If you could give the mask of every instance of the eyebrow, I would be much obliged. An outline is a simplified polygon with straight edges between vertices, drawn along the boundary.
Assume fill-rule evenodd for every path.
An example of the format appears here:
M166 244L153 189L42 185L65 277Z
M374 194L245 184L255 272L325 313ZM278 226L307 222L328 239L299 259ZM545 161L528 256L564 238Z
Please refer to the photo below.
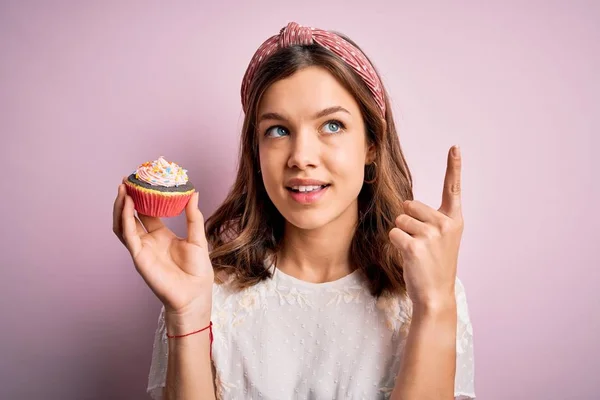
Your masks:
M351 115L348 110L340 106L333 106L324 109L320 111L313 116L313 119L317 119L338 112L344 112ZM286 121L287 119L281 115L277 113L273 112L269 112L263 114L259 117L258 122L259 123L265 120L273 120Z

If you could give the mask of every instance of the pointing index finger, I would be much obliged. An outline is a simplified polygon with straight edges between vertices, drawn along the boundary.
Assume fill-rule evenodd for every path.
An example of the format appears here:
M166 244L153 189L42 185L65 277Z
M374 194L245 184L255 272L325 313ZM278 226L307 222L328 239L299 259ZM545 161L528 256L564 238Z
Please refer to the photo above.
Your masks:
M461 213L461 182L462 158L459 146L453 146L448 153L447 165L442 198L442 204L439 211L440 211L450 217L458 217Z

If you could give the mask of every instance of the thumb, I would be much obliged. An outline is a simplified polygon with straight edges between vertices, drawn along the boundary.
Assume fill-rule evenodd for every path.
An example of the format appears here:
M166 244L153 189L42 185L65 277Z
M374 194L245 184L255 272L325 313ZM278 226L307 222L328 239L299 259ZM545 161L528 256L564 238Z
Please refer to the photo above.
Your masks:
M202 247L206 247L207 243L204 227L204 218L198 206L198 201L199 193L195 191L187 203L185 211L187 223L188 238L188 242L195 244Z
M442 196L442 203L439 211L452 218L460 217L461 213L461 188L462 158L459 146L453 146L448 153L447 165Z

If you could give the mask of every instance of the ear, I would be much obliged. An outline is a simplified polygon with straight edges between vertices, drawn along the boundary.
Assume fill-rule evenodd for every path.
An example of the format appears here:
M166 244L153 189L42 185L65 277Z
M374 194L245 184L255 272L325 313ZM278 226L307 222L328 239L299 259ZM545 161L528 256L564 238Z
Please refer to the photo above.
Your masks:
M367 165L371 164L375 161L376 157L376 145L374 144L370 144L367 149L365 159L365 165Z

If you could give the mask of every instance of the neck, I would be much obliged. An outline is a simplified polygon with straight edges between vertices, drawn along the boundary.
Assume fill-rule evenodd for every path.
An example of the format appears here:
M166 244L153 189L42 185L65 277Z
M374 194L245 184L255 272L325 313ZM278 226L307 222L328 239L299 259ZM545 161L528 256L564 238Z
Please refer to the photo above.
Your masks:
M287 274L308 282L321 283L335 280L343 277L352 272L355 268L350 259L350 248L356 227L358 210L356 203L337 218L324 226L309 230L299 228L287 222L285 227L283 245L278 257L277 268Z

